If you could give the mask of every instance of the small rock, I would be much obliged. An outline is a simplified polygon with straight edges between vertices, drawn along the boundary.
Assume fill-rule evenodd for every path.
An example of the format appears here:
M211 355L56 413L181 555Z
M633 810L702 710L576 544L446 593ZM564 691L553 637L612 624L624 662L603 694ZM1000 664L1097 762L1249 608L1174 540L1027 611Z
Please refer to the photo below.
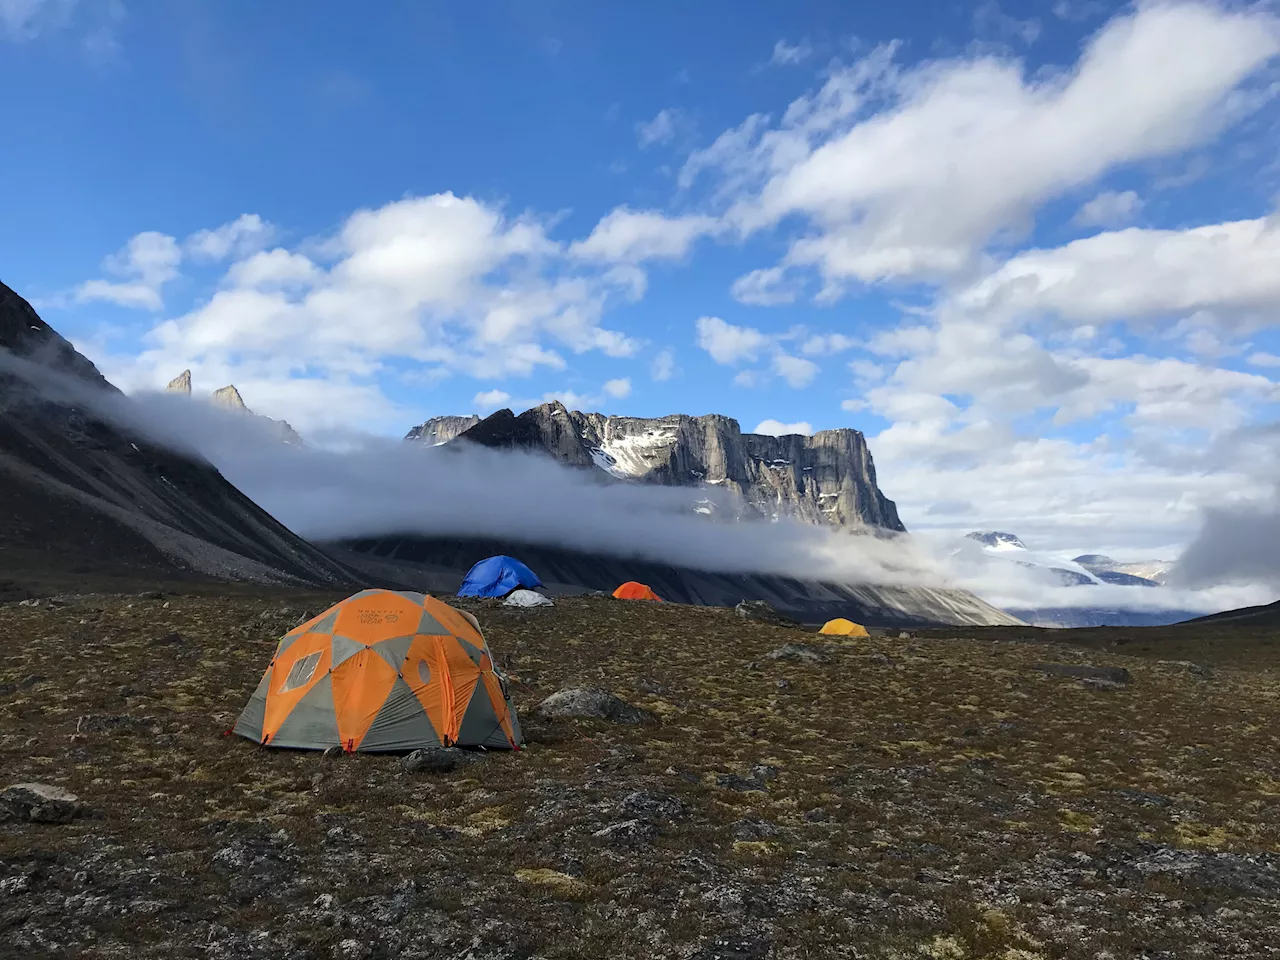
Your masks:
M427 772L449 772L464 764L472 761L475 757L459 748L427 747L413 751L401 760L401 767L406 773Z
M103 733L132 734L150 732L154 724L154 719L136 717L128 715L110 715L86 714L77 718L76 733Z
M536 707L534 713L545 718L569 718L602 719L621 724L642 724L656 719L652 713L627 703L606 691L595 688L569 688L553 694Z
M635 815L653 817L669 820L675 819L683 815L685 811L684 803L678 798L674 796L641 791L636 791L623 798L619 806L623 811Z
M740 792L759 791L765 791L763 783L756 779L748 779L736 774L721 774L716 776L716 782L720 787Z
M1130 788L1119 788L1114 792L1141 806L1151 808L1167 808L1172 806L1174 802L1170 797Z
M367 960L373 956L373 951L372 947L359 940L349 938L341 941L333 949L334 960Z
M1037 663L1031 669L1050 675L1071 678L1083 681L1099 681L1116 686L1128 686L1132 681L1132 676L1127 669L1120 667L1097 667L1086 665L1051 663Z
M34 598L17 601L17 606L32 607L39 607L41 604L41 600Z
M670 688L658 682L647 679L639 679L635 685L637 690L643 693L660 696L669 695L671 692Z
M150 642L152 646L168 646L181 645L185 643L185 639L179 632L171 632Z
M1078 681L1082 687L1093 690L1102 691L1116 691L1124 688L1125 684L1119 682L1097 678L1083 678Z
M816 663L825 663L829 661L829 656L822 650L816 647L804 644L789 643L772 651L766 655L769 659L778 660L798 661Z
M1163 668L1186 673L1200 679L1211 679L1212 671L1208 666L1188 661L1159 660L1156 665Z
M325 749L320 755L322 760L332 760L340 758L344 755L344 751L342 747L338 745L334 745Z
M780 679L775 682L775 687L778 689L784 690L790 688L790 682L785 679Z
M17 819L32 822L61 824L69 822L84 813L84 807L76 796L59 787L36 783L24 783L10 786L0 793L0 808Z
M156 600L163 600L163 594L158 591L147 591L137 594L139 599Z
M898 638L902 640L908 640L912 639L912 635L906 631L899 631Z
M350 844L357 844L363 841L364 837L340 825L329 828L326 832L326 842L333 844L347 843Z
M19 875L5 878L4 880L0 880L0 896L7 896L23 894L29 891L31 885L29 876Z
M868 658L871 663L880 666L887 666L891 667L896 665L895 661L884 653L877 652L873 654Z
M791 618L777 611L771 604L763 600L743 600L734 608L737 616L741 618L770 625L793 628L799 628L800 624Z
M333 909L335 902L335 898L333 894L325 893L317 896L311 905L320 910L328 911Z
M612 843L628 846L633 846L650 842L656 837L658 832L655 825L647 821L639 819L631 819L608 826L593 833L594 838Z
M733 835L736 840L747 841L756 841L770 838L776 836L779 831L777 826L766 821L754 820L743 820L734 825Z

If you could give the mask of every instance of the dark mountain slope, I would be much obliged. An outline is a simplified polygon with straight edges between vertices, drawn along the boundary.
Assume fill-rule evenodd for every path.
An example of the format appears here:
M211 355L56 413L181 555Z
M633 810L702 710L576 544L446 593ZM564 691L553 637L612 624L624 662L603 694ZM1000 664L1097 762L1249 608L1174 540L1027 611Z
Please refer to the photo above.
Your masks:
M1269 628L1280 627L1280 600L1270 604L1236 609L1188 620L1178 626L1215 625L1229 625L1243 629L1252 628Z
M136 431L106 418L105 409L127 410L127 400L12 290L0 283L0 510L0 575L20 580L61 573L129 577L197 577L320 585L352 584L352 573L284 527L223 478L209 463L156 446Z

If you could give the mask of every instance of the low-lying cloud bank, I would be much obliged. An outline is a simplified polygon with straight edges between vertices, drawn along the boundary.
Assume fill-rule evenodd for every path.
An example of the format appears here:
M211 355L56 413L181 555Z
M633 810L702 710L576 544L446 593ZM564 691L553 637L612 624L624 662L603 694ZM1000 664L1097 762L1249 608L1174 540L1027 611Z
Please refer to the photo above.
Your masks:
M968 589L1000 607L1087 607L1213 611L1272 600L1280 577L1280 563L1269 546L1280 531L1280 518L1273 517L1270 536L1261 528L1250 540L1257 549L1233 553L1227 547L1245 535L1238 523L1228 516L1211 516L1182 566L1178 585L1158 590L1115 586L1061 587L1049 573L959 549L954 539L914 536L863 536L792 522L716 522L694 514L694 500L723 497L719 491L604 482L540 456L461 446L430 448L361 434L329 435L304 448L282 444L271 423L177 394L143 393L131 397L90 388L82 382L8 356L0 369L19 373L52 399L92 406L104 418L139 431L161 445L207 459L246 494L301 536L318 541L402 533L506 538L673 563L714 571L776 573L802 578Z
M1198 588L1220 584L1263 584L1273 592L1280 592L1280 490L1269 501L1207 511L1200 532L1184 552L1171 574L1171 582L1181 587Z

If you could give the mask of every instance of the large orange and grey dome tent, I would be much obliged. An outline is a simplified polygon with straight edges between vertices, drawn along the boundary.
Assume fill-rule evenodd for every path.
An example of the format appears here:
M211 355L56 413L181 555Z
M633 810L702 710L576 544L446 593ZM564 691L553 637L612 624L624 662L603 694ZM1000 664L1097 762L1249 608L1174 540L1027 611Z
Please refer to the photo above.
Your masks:
M521 738L516 713L495 670L491 654L474 618L424 594L365 589L284 635L258 686L236 724L233 732L268 746L322 750L337 745L347 751L403 751L429 746L482 746L492 748L517 748Z
M649 586L633 581L628 581L615 589L612 596L617 599L638 600L645 600L662 602L662 598L657 595Z

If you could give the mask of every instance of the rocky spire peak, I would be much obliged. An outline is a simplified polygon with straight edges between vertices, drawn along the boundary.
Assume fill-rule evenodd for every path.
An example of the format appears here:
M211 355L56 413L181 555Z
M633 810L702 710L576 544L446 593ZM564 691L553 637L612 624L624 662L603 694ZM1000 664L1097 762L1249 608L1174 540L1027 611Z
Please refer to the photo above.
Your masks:
M190 369L187 369L168 383L167 387L167 391L190 395L192 391L192 374Z
M228 409L243 411L248 409L235 385L228 385L213 391L212 400L215 404Z

